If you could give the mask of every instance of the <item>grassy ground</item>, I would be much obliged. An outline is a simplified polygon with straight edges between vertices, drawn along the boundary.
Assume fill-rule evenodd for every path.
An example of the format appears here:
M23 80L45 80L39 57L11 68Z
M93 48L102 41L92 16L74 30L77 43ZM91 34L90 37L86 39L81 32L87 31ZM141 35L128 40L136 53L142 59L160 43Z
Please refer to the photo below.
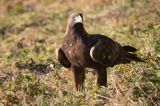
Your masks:
M66 105L66 106L93 105L98 106L105 105L118 106L116 105L126 106L132 106L136 105L140 106L145 105L152 106L152 105L156 106L160 105L160 0L93 0L92 2L89 0L24 0L1 0L0 3L0 105L17 105L24 106L33 105L44 106L53 105L57 106ZM144 63L137 63L133 62L125 65L121 64L107 69L108 73L108 87L97 88L95 84L95 77L89 68L86 71L85 90L81 91L75 91L73 87L72 75L71 71L63 68L57 61L55 57L55 50L61 43L63 39L65 31L67 18L72 12L83 12L84 16L86 30L90 33L100 33L110 37L119 42L123 45L128 44L138 48L138 53L145 61Z

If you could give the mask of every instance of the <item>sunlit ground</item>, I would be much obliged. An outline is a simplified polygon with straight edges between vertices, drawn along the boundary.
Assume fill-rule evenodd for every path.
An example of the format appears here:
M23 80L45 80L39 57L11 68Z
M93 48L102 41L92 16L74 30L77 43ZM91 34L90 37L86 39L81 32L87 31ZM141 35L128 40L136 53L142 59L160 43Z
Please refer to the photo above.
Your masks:
M111 106L117 105L126 106L124 105L133 106L152 105L156 106L160 105L160 29L160 0L82 0L8 0L1 0L0 3L0 105L33 105L44 106L53 105L57 106L61 105L72 106L86 105L90 106L93 105L98 106L102 105ZM138 50L137 54L140 55L145 62L141 63L137 63L133 62L125 65L121 64L107 69L108 73L108 87L97 88L95 84L95 77L89 68L86 72L85 89L81 91L75 91L73 84L71 71L62 67L55 58L56 56L55 51L63 41L68 15L74 12L82 12L84 16L84 25L86 30L90 33L100 33L110 37L123 45L130 45L136 47ZM49 66L53 65L53 67Z

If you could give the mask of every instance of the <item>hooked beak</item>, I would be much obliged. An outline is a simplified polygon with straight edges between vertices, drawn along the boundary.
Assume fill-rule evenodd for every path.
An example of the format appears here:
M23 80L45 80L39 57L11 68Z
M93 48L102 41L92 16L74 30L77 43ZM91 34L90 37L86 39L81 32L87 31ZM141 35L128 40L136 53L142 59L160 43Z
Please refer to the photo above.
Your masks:
M83 23L82 17L79 15L75 17L74 20L75 23Z

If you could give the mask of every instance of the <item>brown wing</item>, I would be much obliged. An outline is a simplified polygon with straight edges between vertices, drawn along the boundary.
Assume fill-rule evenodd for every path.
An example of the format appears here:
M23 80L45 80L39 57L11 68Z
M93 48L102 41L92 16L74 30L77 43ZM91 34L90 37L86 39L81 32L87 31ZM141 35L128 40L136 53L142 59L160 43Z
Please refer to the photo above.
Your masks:
M105 38L107 39L99 39L99 41L91 48L90 53L91 58L95 61L99 63L104 64L110 66L114 65L118 59L120 55L121 46L116 42L115 42L111 39L109 38Z
M71 66L71 64L65 55L62 49L60 48L58 48L57 53L57 58L61 65L65 67L66 68L70 68Z

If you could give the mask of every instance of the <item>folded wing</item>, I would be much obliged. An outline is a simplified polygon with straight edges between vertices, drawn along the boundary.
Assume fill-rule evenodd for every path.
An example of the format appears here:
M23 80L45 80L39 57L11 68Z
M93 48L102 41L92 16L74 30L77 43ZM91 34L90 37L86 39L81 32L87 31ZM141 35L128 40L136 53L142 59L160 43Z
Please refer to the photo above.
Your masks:
M60 48L58 48L57 53L57 58L61 65L65 67L66 68L70 68L71 66L71 64L65 55L62 49Z
M111 39L106 37L106 38L99 39L97 43L95 43L95 44L90 50L90 55L92 59L96 62L110 66L114 65L117 61L119 61L118 59L120 58L121 48L121 46L116 42L115 42Z

